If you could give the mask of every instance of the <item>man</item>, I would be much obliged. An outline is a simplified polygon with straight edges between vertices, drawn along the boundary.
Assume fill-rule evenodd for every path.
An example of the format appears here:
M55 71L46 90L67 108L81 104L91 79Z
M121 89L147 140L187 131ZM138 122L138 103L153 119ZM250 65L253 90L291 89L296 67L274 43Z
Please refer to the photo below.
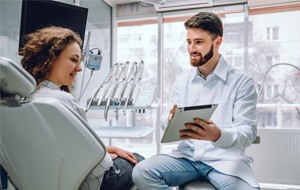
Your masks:
M171 89L170 96L169 105L163 117L162 126L165 129L173 114L176 107L210 104L219 104L210 121L205 121L195 118L192 124L186 124L185 127L191 130L184 130L179 132L182 140L176 149L170 154L163 154L154 156L141 162L134 168L133 175L133 180L137 187L142 190L163 190L173 186L177 186L193 180L204 179L209 181L218 189L238 190L259 189L259 185L249 165L253 160L249 157L245 155L245 148L251 145L256 137L256 104L257 96L253 80L241 72L227 64L225 60L219 52L219 48L222 42L223 30L221 19L213 13L209 12L200 12L186 21L184 25L187 30L187 48L190 55L190 61L193 68L177 77Z

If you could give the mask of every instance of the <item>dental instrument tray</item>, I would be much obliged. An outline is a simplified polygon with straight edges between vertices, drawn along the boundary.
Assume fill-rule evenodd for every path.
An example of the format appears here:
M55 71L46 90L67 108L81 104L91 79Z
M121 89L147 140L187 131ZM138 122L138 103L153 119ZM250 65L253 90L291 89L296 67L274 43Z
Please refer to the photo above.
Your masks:
M194 123L194 118L198 118L206 121L210 119L210 118L214 112L218 105L219 104L211 104L207 105L203 105L187 107L177 107L174 114L169 123L166 129L162 139L161 142L162 143L172 142L181 140L180 137L180 130L187 130L184 125L187 123Z

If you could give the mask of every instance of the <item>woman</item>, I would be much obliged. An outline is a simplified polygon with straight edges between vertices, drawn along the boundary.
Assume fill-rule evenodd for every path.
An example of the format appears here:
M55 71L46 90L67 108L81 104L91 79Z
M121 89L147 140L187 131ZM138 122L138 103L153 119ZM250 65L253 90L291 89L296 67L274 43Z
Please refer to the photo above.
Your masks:
M37 89L33 96L33 98L42 96L56 98L79 113L84 119L87 119L83 108L78 103L76 99L69 93L74 85L77 73L82 70L80 66L81 58L81 49L82 41L78 34L68 29L60 27L51 26L36 31L26 36L24 47L20 52L23 57L21 62L23 67L34 77L37 83ZM138 154L130 152L114 146L108 146L106 149L108 153L100 164L95 169L86 180L81 189L94 189L101 185L101 189L105 190L112 189L129 189L133 184L131 176L132 170L135 164L144 158ZM102 169L106 170L105 174L97 172Z

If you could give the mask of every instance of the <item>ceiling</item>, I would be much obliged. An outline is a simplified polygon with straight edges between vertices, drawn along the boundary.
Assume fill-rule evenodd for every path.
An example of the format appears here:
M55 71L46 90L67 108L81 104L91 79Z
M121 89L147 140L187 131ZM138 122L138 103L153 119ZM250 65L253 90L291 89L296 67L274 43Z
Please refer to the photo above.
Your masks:
M138 2L138 0L104 0L105 2L112 6L116 5L117 4L123 4L127 3Z
M298 0L245 0L247 1L249 6L257 6L272 5L281 4L296 3L300 1ZM174 2L179 2L182 0L102 0L104 1L109 4L109 5L114 6L117 4L122 4L136 2L142 1L143 2L161 2L159 1L165 2L169 2L167 1ZM228 0L213 0L211 1L225 2ZM230 0L227 2L239 2L239 0ZM208 0L199 0L199 2L206 1L210 1ZM184 0L187 1L189 0ZM196 1L198 0L193 0Z

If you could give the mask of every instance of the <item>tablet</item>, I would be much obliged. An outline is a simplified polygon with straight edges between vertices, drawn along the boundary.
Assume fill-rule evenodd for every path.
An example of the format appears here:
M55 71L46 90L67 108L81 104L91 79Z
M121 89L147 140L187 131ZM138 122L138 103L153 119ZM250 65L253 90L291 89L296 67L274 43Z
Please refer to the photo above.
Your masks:
M182 130L186 129L185 126L186 123L194 123L194 118L199 118L206 121L209 120L216 108L217 108L218 104L211 104L209 105L203 105L187 107L177 107L173 116L168 125L162 138L161 143L165 143L170 142L177 141L181 140L179 131Z

